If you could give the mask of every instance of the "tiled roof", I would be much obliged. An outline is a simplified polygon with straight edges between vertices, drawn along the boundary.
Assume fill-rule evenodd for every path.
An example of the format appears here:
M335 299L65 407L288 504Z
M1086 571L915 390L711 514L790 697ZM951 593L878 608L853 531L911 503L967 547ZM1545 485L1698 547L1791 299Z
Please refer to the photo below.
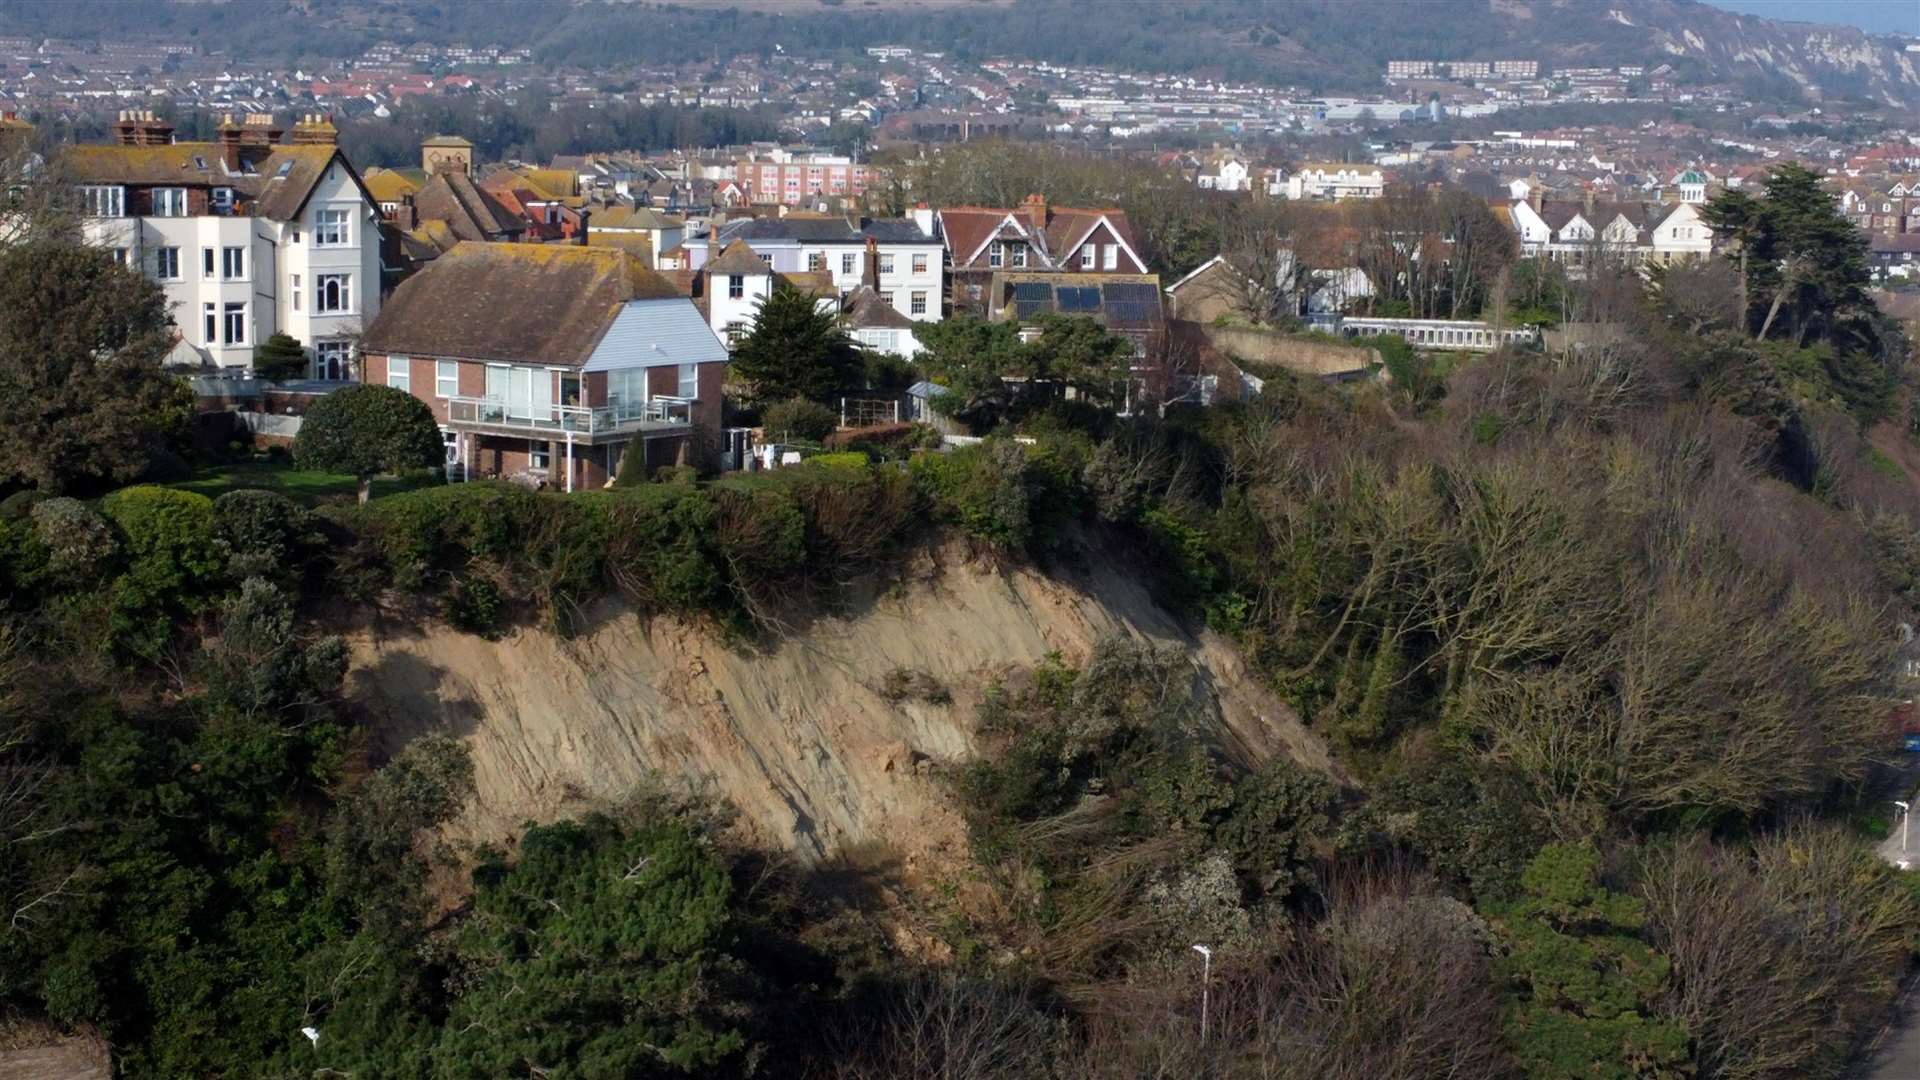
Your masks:
M400 285L360 341L366 352L576 366L583 364L625 303L638 299L664 299L678 296L671 283L622 250L578 246L463 242Z
M376 201L398 203L404 196L416 193L420 185L400 172L376 167L369 170L363 177L364 182Z
M441 169L415 194L415 209L422 220L436 219L446 222L454 234L463 240L483 241L509 238L526 232L526 221L503 205L491 194L480 189L464 172L457 169Z

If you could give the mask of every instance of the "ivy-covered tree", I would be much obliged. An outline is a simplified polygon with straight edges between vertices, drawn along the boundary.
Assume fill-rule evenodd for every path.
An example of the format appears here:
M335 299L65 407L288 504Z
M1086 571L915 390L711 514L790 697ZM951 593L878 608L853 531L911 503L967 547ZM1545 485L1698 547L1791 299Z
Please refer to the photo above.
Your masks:
M801 398L824 401L840 390L859 385L865 368L862 356L833 313L821 310L813 296L782 284L758 306L750 332L734 350L731 360L732 371L747 382L756 401L769 402Z
M434 467L443 461L444 447L436 421L427 405L407 392L384 386L358 385L335 390L308 409L294 443L293 456L300 468L351 474L359 478L358 499L363 504L369 500L372 479L376 474Z
M184 433L192 402L186 384L160 370L175 337L160 287L99 250L56 240L37 239L17 244L0 244L0 483L19 482L53 493L125 482L143 473L157 449Z

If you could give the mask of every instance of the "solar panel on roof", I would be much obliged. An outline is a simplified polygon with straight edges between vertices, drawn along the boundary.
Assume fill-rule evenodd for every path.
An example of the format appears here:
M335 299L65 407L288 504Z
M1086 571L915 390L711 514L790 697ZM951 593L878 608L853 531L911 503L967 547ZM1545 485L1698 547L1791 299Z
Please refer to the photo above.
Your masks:
M1047 302L1051 300L1051 286L1043 282L1027 282L1014 285L1014 296L1017 302Z
M1101 295L1098 287L1062 287L1057 290L1059 310L1063 312L1095 312L1101 309Z
M1136 303L1156 301L1158 289L1153 285L1140 283L1110 283L1105 286L1105 295L1110 304L1115 301Z
M1126 302L1117 302L1109 301L1105 308L1106 314L1110 320L1133 323L1152 322L1159 311L1157 305L1150 303Z
M1048 310L1050 306L1046 301L1021 301L1016 303L1016 316L1021 321L1027 321Z

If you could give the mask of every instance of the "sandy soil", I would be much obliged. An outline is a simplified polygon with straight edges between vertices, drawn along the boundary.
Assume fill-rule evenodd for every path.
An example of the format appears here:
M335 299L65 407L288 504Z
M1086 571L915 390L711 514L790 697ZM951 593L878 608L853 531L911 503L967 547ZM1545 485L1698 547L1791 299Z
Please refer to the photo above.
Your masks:
M963 827L929 766L966 759L975 751L973 713L983 687L1008 668L1029 666L1051 650L1077 661L1106 633L1177 642L1194 658L1195 692L1216 720L1217 737L1228 752L1251 763L1279 752L1331 772L1327 751L1286 705L1262 688L1227 642L1208 632L1190 633L1154 603L1139 583L1102 560L1054 577L972 563L950 548L909 569L905 579L842 616L819 618L757 651L741 651L696 626L608 607L593 632L569 641L529 629L493 643L439 626L411 634L356 633L350 693L369 714L382 754L427 731L446 731L466 740L475 757L477 796L449 831L452 841L491 841L627 792L651 773L709 784L734 802L755 838L812 860L873 843L892 848L909 874L925 859L943 863L961 854ZM895 667L926 673L952 692L952 705L889 701L877 689Z

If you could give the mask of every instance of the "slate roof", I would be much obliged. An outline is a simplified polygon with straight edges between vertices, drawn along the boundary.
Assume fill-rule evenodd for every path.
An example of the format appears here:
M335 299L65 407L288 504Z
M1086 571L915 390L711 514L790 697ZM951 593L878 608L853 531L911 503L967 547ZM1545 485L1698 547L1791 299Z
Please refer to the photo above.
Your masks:
M464 242L430 263L396 289L360 342L363 352L574 366L583 365L627 301L677 297L672 284L623 250L577 246Z
M902 314L890 304L871 286L863 284L847 294L842 303L842 310L849 326L858 329L877 328L894 329L911 329L915 325L913 320Z
M771 273L769 265L760 258L744 239L734 239L727 243L719 255L703 268L710 274L747 275L757 275Z

